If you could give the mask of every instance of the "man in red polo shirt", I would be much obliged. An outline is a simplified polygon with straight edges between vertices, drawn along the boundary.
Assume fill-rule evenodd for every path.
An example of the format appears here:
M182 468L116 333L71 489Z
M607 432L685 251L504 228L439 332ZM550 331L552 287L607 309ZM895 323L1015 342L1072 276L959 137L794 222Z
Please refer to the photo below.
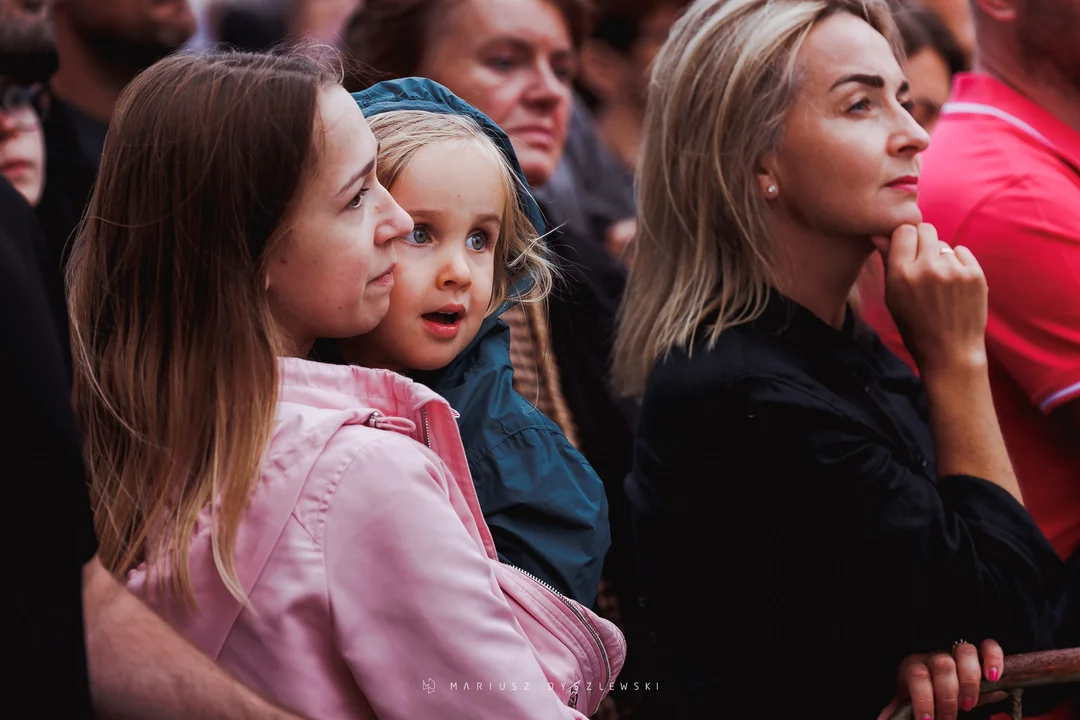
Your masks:
M990 288L987 344L995 405L1027 507L1057 551L1066 559L1080 547L1080 0L974 0L977 50L973 73L956 77L951 97L922 160L920 203L926 221L936 226L942 241L969 247L983 267ZM861 313L896 353L911 362L879 293L863 291Z

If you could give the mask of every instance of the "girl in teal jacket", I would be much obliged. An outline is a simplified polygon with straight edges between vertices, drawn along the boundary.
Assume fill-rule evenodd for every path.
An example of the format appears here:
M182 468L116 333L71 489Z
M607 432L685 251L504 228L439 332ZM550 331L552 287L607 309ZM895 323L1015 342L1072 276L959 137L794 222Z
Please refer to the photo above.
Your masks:
M419 380L445 397L459 414L459 425L480 504L502 561L526 571L559 592L586 605L593 605L610 540L605 489L595 472L554 423L513 390L508 327L497 316L516 300L541 300L551 282L540 239L545 227L507 136L484 115L433 81L410 78L381 83L354 95L382 146L377 174L417 224L411 235L396 241L398 262L388 315L373 333L339 343L342 360L392 369Z

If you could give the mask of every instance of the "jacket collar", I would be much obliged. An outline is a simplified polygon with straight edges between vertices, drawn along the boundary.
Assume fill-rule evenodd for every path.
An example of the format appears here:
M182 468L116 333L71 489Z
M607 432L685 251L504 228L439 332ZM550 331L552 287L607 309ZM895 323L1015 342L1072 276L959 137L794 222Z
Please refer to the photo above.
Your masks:
M358 400L384 412L396 407L413 412L432 402L449 408L448 403L432 389L389 370L374 369L353 365L336 365L283 356L279 361L280 384L283 400L303 398L305 403L328 409L355 409Z

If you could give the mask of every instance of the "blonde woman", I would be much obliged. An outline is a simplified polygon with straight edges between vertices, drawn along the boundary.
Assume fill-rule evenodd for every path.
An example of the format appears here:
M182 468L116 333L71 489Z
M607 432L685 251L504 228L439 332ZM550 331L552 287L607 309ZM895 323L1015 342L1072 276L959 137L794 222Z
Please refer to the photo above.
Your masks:
M654 654L664 698L686 710L745 702L747 712L763 701L760 695L732 692L766 674L778 683L776 702L832 707L842 717L874 717L893 695L896 669L905 655L940 650L926 664L938 679L925 716L952 717L978 703L979 642L994 637L1008 654L1030 650L1039 644L1050 585L1060 571L1059 561L1025 510L990 400L983 338L987 289L979 266L965 248L948 249L921 220L918 202L919 155L930 139L914 119L895 30L885 0L698 0L677 24L653 67L641 168L635 259L617 341L614 376L625 393L644 398L629 491L636 508L649 623L634 651ZM923 386L855 318L850 300L861 267L877 249L886 259L890 303L918 360ZM686 627L684 599L703 577L718 576L724 587L717 621ZM983 677L998 678L1000 659L983 653Z
M192 641L250 686L306 717L332 719L582 718L594 711L621 665L622 639L615 628L498 560L490 531L482 516L452 409L434 391L389 371L308 361L315 338L343 338L371 332L386 315L395 278L396 240L413 232L413 222L377 179L377 142L356 102L324 67L301 57L241 54L172 57L150 68L124 90L106 142L101 171L70 265L77 413L83 430L102 562Z

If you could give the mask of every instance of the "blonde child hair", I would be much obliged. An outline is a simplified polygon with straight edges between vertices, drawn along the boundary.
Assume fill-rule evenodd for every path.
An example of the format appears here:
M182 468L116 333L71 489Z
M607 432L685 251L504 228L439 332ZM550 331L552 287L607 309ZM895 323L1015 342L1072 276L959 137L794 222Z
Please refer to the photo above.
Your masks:
M369 118L369 125L380 145L377 174L383 184L392 192L396 182L405 171L418 150L433 143L446 142L471 143L491 160L498 169L505 188L505 204L502 223L494 251L495 265L491 299L486 315L498 313L507 302L537 303L545 301L552 288L555 272L541 237L528 218L522 203L523 194L530 192L515 172L509 160L475 120L465 115L414 110L389 111Z

